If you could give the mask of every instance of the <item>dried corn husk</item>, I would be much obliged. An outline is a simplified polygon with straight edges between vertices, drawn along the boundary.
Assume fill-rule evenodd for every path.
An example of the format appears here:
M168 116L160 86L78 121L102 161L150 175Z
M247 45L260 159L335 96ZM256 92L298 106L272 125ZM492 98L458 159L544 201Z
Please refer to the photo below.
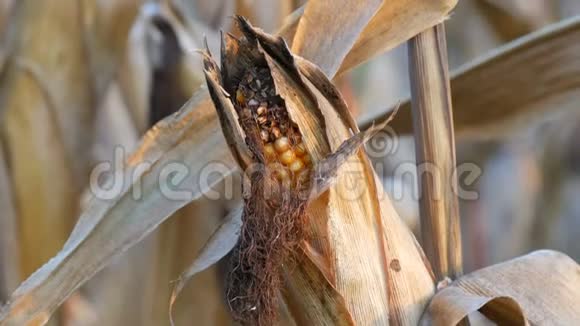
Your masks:
M552 251L545 250L536 252L509 261L482 269L462 277L437 293L431 302L422 320L423 325L459 325L464 318L475 312L479 311L489 319L501 325L521 325L525 324L536 325L550 324L573 325L580 319L580 309L577 304L580 299L580 266L566 255Z
M424 263L422 254L409 230L405 227L391 208L387 198L380 204L375 184L375 176L364 153L360 152L352 157L341 160L341 164L331 164L337 177L327 194L311 204L313 208L307 211L311 221L310 230L315 243L306 247L308 257L320 257L318 267L329 283L343 297L353 319L356 323L366 324L378 321L386 324L390 318L404 324L415 324L433 290L433 280L428 267ZM235 157L247 157L241 153L250 151L227 131L239 133L233 124L238 121L227 117L227 111L234 111L227 92L230 88L228 79L237 68L230 63L230 56L247 56L242 62L251 58L251 41L257 40L270 69L277 92L284 100L290 117L298 126L302 134L303 141L314 162L325 164L324 159L332 162L348 148L340 145L358 130L338 92L318 68L301 58L294 59L282 41L252 28L244 20L240 20L241 29L250 41L246 43L227 38L225 47L227 51L221 65L226 69L221 81L220 73L211 73L216 64L206 63L208 86L216 105L224 131ZM291 309L300 305L318 307L330 299L322 297L317 298L319 304L302 301L312 289L296 287L286 293L295 295L287 299L295 321L330 322L339 316L319 316L320 312L327 309L314 309L301 313L299 309ZM301 280L305 275L290 273L287 283L296 285L294 278ZM348 199L351 185L358 185L358 197ZM326 180L331 176L318 172L314 180ZM349 324L350 318L340 320ZM245 164L244 159L239 159L241 164ZM389 225L383 228L383 221ZM327 291L320 295L330 295ZM329 156L334 150L338 153ZM241 134L237 139L244 139ZM222 91L221 83L226 91Z

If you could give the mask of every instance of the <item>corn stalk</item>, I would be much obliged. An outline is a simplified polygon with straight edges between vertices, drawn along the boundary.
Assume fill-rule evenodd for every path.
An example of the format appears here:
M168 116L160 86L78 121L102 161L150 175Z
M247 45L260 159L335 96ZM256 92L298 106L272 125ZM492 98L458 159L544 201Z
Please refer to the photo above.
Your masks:
M450 84L449 79L444 25L440 24L423 32L409 41L409 63L410 67L412 103L417 162L419 178L422 245L438 279L449 276L454 278L462 274L460 225L456 192L457 186L455 171L456 159Z

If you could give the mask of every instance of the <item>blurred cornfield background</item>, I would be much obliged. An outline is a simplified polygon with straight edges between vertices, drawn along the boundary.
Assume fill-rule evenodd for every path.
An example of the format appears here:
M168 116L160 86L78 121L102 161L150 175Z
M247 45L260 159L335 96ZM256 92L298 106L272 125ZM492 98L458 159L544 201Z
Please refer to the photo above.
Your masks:
M0 216L0 303L6 301L19 284L60 251L80 214L86 207L92 170L100 163L112 161L115 149L122 148L127 157L136 148L142 135L157 122L178 110L205 81L199 52L206 38L214 55L219 54L219 31L238 33L233 27L233 16L239 13L267 32L273 33L299 16L306 1L288 0L171 0L161 1L113 0L0 0ZM507 69L502 74L515 76L515 83L530 84L545 71L577 101L565 103L554 98L548 110L518 113L506 123L460 131L468 136L457 137L457 164L470 163L480 167L482 175L465 187L479 195L474 199L459 199L465 273L542 248L556 249L580 261L580 91L579 84L580 48L571 43L577 50L577 61L554 59L529 63L533 76L517 75L527 63L525 58L513 59L514 71ZM158 229L106 267L65 302L48 324L52 325L167 325L171 284L190 263L216 227L239 198L215 200L201 199L180 209ZM527 36L580 14L580 0L460 0L445 22L451 72L466 71L484 57L492 57L499 47L525 42ZM359 122L364 123L410 96L407 51L405 43L333 79ZM227 325L232 323L223 300L223 265L202 272L187 285L176 305L174 315L177 325ZM397 137L388 156L372 158L384 167L380 175L399 215L419 235L419 200L413 196L416 178L394 174L399 166L415 161L413 137ZM492 90L507 101L518 96L526 98L525 88ZM471 81L472 94L493 91ZM574 66L575 76L558 73ZM452 87L461 87L460 81L452 80ZM534 96L549 95L537 90ZM392 196L395 191L402 192L403 196Z

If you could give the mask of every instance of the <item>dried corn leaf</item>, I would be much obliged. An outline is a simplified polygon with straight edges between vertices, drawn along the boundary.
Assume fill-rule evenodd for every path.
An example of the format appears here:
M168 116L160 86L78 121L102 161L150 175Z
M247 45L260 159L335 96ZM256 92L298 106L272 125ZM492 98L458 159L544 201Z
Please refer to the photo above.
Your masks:
M307 6L312 13L312 18L308 20L297 19L303 14L300 9L294 13L289 21L282 29L281 34L292 46L294 52L303 54L296 49L309 48L310 55L302 55L311 61L319 64L324 60L328 60L334 64L320 65L324 72L331 76L335 74L337 69L339 74L349 70L370 59L401 44L420 32L443 21L456 4L458 0L438 0L434 1L412 0L397 0L395 1L383 1L381 5L375 1L365 1L369 6L362 15L358 13L348 13L349 6L356 7L360 1L341 1L341 3L324 1L310 1ZM345 31L351 28L361 33L343 37ZM314 33L309 29L303 29L299 31L300 24L314 28L320 32ZM319 17L325 17L328 21L323 20ZM375 12L373 17L367 16ZM342 41L329 41L334 39ZM335 56L341 60L336 61ZM381 6L376 10L377 5Z
M577 109L576 105L580 100L579 94L580 82L577 77L580 73L580 59L578 55L580 48L580 18L576 17L554 25L513 42L459 69L452 74L451 86L454 109L454 129L459 137L499 137L513 130L550 117L556 112L564 112ZM390 126L397 134L406 135L413 133L411 111L407 109L410 103L406 102L402 105L401 112ZM374 121L380 121L386 114L382 112L376 114L374 118L363 120L360 125L363 129Z
M462 277L435 295L430 304L421 322L426 325L457 325L466 317L473 312L479 311L489 319L501 325L521 325L525 323L533 325L551 324L568 325L576 324L580 317L580 309L577 304L580 299L580 266L566 255L554 251L542 250L499 264L482 269Z
M299 23L293 39L292 52L300 53L302 57L310 61L324 63L319 66L326 74L334 75L340 65L365 26L366 26L381 4L383 0L342 0L334 1L312 0L307 2L303 16Z

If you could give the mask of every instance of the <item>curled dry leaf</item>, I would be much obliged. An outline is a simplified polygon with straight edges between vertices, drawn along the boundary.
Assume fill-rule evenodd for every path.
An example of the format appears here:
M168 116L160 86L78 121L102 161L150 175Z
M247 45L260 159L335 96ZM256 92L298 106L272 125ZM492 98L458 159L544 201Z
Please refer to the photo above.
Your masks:
M298 26L293 39L292 50L308 60L314 62L321 62L320 68L327 74L332 75L337 71L350 49L383 1L379 0L365 0L361 1L343 0L328 1L320 0L312 0L307 2L302 19L298 22Z
M521 325L525 324L538 325L547 324L574 325L580 318L580 309L577 304L580 299L580 266L568 256L558 252L543 250L473 272L460 278L436 294L422 319L422 325L457 325L466 317L473 312L479 311L489 319L501 325Z
M218 120L211 106L206 89L202 89L176 114L157 124L145 137L140 146L127 162L122 174L134 182L127 182L116 198L110 201L94 199L80 219L63 250L52 260L38 271L14 293L0 314L0 322L26 322L37 318L44 319L71 293L105 265L147 235L168 216L189 201L194 200L209 190L211 185L229 175L235 168L230 162L234 162L221 135L217 134ZM376 322L388 317L386 301L411 308L399 309L390 309L395 317L410 325L417 319L424 303L432 291L432 281L426 268L421 260L420 250L409 244L414 240L389 203L382 203L382 218L385 232L381 238L393 253L388 259L396 267L390 275L393 280L390 300L386 299L387 294L375 295L385 290L384 281L378 287L376 279L383 279L380 260L367 258L369 248L373 248L372 253L379 249L368 233L377 231L372 221L378 222L380 217L376 214L362 214L371 218L356 224L363 224L365 232L357 235L357 227L345 229L339 252L362 252L355 262L341 261L341 275L337 280L339 292L352 292L344 299L354 306L357 300L367 303L376 296L383 298L354 309L353 318L367 314L368 318L358 317L364 321ZM192 196L186 201L168 201L154 185L163 166L177 160L188 165L190 173L182 183L183 188L191 190ZM365 191L357 209L342 209L342 205L328 204L328 196L316 206L323 208L321 214L327 216L326 210L332 210L332 214L354 219L360 213L373 207L375 190ZM350 264L361 264L373 270L372 276L349 288L347 279L357 280L363 273L357 270L348 270ZM209 162L216 162L222 176L211 175L207 183L199 185L200 175L204 177L204 167ZM352 135L342 126L340 130L328 131L341 136L335 140L335 148ZM402 33L400 29L387 29L379 29L384 35ZM332 230L342 223L334 219L323 227ZM410 15L407 22L420 25L423 20ZM149 170L141 168L130 178L140 163L151 163ZM133 191L143 194L139 202L130 198ZM344 119L328 117L339 126ZM420 29L426 28L432 23L427 21ZM336 232L332 238L341 239L341 235ZM444 19L446 13L439 13L439 20ZM371 286L371 291L357 291ZM350 241L349 237L357 237L357 241ZM351 47L349 43L336 46ZM402 245L395 241L402 237ZM399 38L391 35L390 39L395 40ZM329 279L336 280L331 274Z
M547 119L555 112L565 112L577 109L577 104L580 100L579 93L580 83L577 77L580 73L580 60L578 56L580 49L580 18L576 17L548 27L510 43L477 60L472 62L452 73L451 85L454 110L454 129L459 137L500 137L517 128L526 127L535 122ZM409 135L413 132L410 102L406 101L402 105L401 112L389 127L400 135ZM377 112L373 118L366 119L359 124L363 129L374 121L379 121L384 118L385 112Z

